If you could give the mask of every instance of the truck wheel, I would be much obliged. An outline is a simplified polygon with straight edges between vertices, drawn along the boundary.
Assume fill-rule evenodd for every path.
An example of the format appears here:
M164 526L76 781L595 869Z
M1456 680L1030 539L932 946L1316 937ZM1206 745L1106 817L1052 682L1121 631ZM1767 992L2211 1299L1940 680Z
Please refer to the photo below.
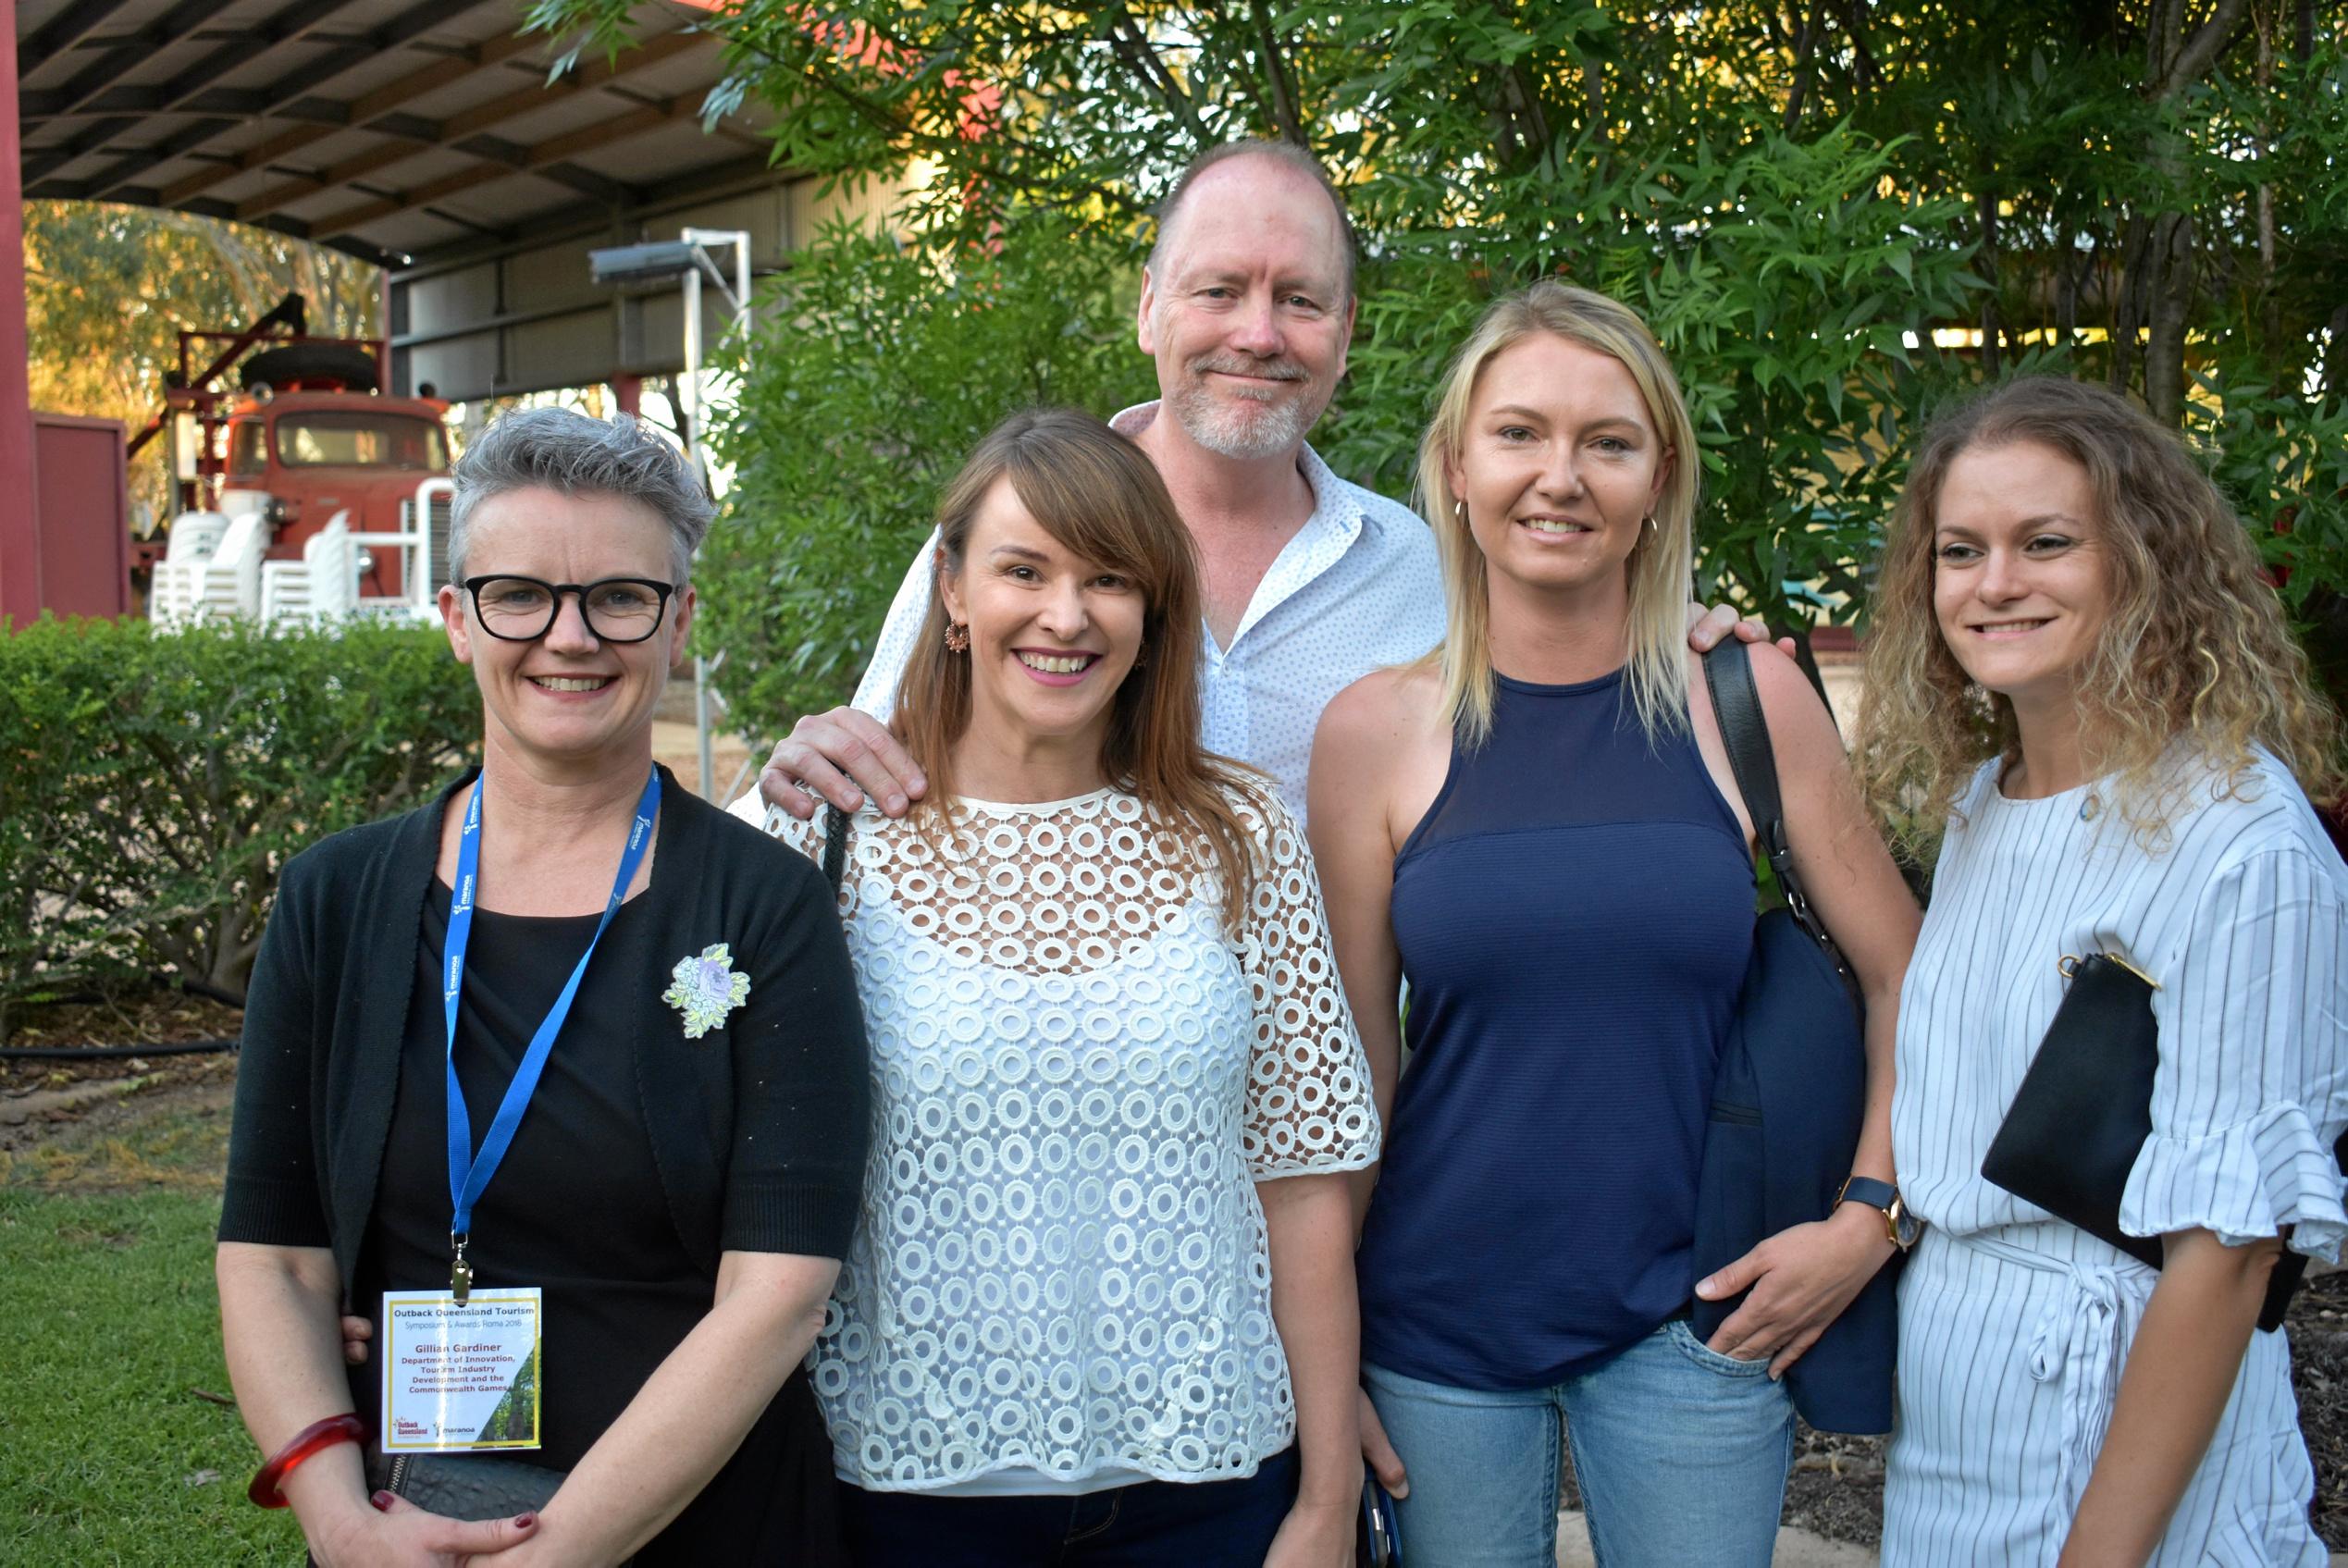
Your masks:
M352 390L371 390L378 384L376 356L366 351L342 344L319 343L293 345L265 351L246 358L241 368L241 385L248 389L264 383L278 389L298 381L337 380Z

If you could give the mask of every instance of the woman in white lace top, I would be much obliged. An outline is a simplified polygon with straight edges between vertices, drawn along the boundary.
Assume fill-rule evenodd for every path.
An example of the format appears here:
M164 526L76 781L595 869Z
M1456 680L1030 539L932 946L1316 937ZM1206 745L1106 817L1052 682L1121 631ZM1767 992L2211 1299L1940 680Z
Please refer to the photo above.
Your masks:
M1016 416L984 440L945 495L930 624L903 680L893 727L933 783L921 807L899 821L867 809L849 822L842 901L872 1040L876 1119L862 1220L813 1361L860 1562L933 1567L1023 1562L1348 1565L1361 1475L1354 1415L1357 1340L1346 1172L1375 1159L1378 1134L1362 1049L1335 974L1317 884L1301 833L1256 776L1198 749L1200 589L1188 536L1147 459L1089 416L1047 410ZM735 809L818 857L825 828L765 812L754 793Z

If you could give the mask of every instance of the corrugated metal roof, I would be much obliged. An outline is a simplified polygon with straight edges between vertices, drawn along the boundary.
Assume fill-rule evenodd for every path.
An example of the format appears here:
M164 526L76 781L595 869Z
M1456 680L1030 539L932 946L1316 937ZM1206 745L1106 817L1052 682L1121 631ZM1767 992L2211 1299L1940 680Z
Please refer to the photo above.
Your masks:
M703 133L700 104L722 74L720 43L693 30L705 6L664 3L638 6L639 46L609 62L589 56L550 84L555 42L519 36L520 0L19 0L19 110L26 196L123 202L264 225L396 268L576 227L698 188L716 189L755 176L766 163L762 112L753 104Z

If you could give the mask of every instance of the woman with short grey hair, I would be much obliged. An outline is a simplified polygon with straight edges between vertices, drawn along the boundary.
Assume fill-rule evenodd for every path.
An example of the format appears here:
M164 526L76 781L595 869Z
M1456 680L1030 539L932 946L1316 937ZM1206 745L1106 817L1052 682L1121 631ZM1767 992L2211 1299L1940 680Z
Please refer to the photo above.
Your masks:
M462 586L475 516L484 502L516 489L545 488L564 496L602 495L635 500L664 524L670 536L671 575L679 586L689 580L691 562L715 511L698 475L672 446L636 419L595 420L565 409L550 407L517 411L498 420L469 446L455 469L449 544L449 582Z
M251 985L217 1266L227 1357L241 1412L267 1461L250 1490L256 1502L292 1507L319 1564L448 1563L490 1552L505 1564L830 1564L841 1561L829 1444L800 1364L814 1338L856 1215L869 1123L865 1037L832 895L809 862L701 802L651 760L651 717L696 610L686 570L711 507L683 456L641 426L535 409L492 425L459 463L449 575L439 602L452 651L474 673L485 708L481 766L419 811L331 836L288 865ZM345 1377L337 1353L342 1306L369 1318L370 1364Z

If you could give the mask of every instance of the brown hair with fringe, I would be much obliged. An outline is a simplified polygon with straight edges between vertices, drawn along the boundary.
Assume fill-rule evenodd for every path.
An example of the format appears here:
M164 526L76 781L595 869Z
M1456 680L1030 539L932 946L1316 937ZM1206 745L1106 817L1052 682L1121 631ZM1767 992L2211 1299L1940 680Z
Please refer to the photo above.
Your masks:
M2242 786L2255 745L2272 752L2317 803L2339 797L2341 719L2315 685L2244 526L2181 438L2112 390L2056 377L2020 377L1943 415L1925 433L1881 561L1869 639L1856 768L1871 804L1913 848L1934 835L1982 761L2020 757L2012 704L1971 683L1943 639L1934 608L1936 513L1950 467L1965 451L2030 441L2069 458L2089 476L2108 577L2109 614L2076 681L2082 751L2093 777L2117 774L2111 803L2146 850L2156 850L2192 778L2156 765L2181 739L2224 773L2226 794Z
M1191 537L1153 463L1140 450L1089 414L1044 407L1013 414L982 440L943 494L938 511L937 574L960 575L981 505L998 483L1008 483L1028 513L1066 549L1131 582L1143 599L1143 658L1115 692L1099 762L1104 778L1133 793L1176 861L1221 874L1225 932L1236 937L1254 891L1255 858L1235 799L1264 802L1260 774L1202 748L1197 671L1202 632L1201 578ZM953 747L970 726L973 710L971 658L945 648L948 613L934 576L926 616L899 683L892 728L931 784L916 809L950 834L960 820L952 772Z

